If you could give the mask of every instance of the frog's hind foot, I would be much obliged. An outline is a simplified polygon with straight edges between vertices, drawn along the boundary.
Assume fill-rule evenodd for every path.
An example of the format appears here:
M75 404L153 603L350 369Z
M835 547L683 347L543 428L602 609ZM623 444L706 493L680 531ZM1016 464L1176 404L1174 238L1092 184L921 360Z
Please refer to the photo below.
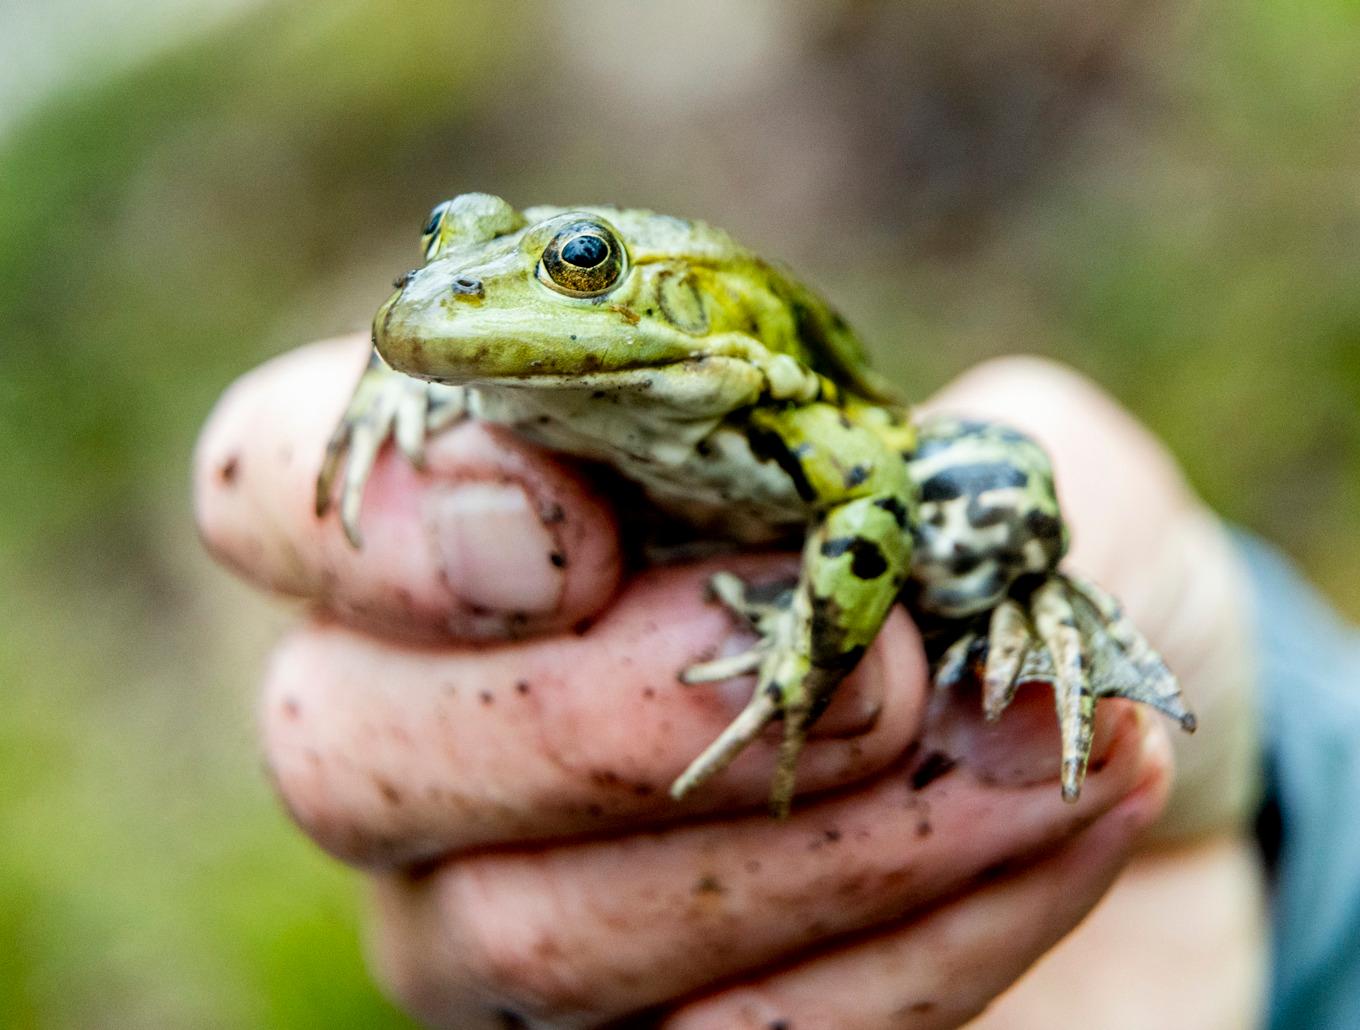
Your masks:
M760 640L745 652L691 665L679 674L683 684L712 683L755 672L757 684L745 708L672 784L670 795L678 800L726 767L776 719L782 719L785 727L770 796L770 809L778 818L788 816L794 791L794 770L809 727L818 713L808 701L809 662L796 645L800 621L793 603L793 585L779 584L769 587L750 587L731 573L717 573L708 584L711 595L748 623L760 636Z
M1194 732L1196 717L1186 708L1176 678L1111 596L1089 581L1054 572L1025 596L1004 598L992 611L987 626L964 633L945 651L936 664L935 681L940 688L956 685L980 666L984 716L990 721L998 720L1021 684L1048 681L1053 687L1062 743L1062 792L1065 800L1076 801L1084 778L1092 740L1095 704L1100 697L1123 697L1149 705L1177 720L1185 731Z
M323 518L333 505L337 479L339 483L339 513L345 535L356 549L363 544L358 522L364 488L383 445L391 438L414 467L423 468L426 437L460 419L464 413L463 389L418 380L396 372L383 363L375 351L328 443L316 484L315 513Z

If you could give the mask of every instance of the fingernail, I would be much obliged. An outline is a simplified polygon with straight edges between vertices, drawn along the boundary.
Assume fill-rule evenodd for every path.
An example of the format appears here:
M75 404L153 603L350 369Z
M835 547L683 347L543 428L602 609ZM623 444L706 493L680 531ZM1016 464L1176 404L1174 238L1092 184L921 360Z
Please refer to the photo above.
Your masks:
M1059 779L1061 764L1061 742L1050 688L1040 684L1023 688L996 723L988 723L983 717L976 692L964 692L944 698L933 714L927 736L928 745L965 763L981 781L1008 787L1022 787ZM1108 754L1125 734L1138 731L1138 717L1129 705L1117 714L1099 719L1092 745L1087 776L1098 774Z
M476 609L542 615L556 610L563 590L565 560L552 533L545 527L525 490L513 483L467 482L431 490L423 502L427 528L450 589L463 604Z
M1141 773L1137 789L1159 778L1167 778L1174 765L1174 752L1167 724L1149 709L1142 706L1133 706L1141 736L1139 763Z

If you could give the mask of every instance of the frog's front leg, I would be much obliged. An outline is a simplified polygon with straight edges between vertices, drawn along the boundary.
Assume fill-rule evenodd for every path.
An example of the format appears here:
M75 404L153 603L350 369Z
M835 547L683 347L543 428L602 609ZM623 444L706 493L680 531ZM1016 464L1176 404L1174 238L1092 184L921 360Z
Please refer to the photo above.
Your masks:
M355 547L362 546L358 518L364 488L382 446L392 436L408 460L418 468L423 466L425 438L458 420L466 411L466 389L415 379L389 368L374 351L336 428L329 439L316 485L315 512L322 518L332 507L337 475L340 479L340 521L347 537Z
M772 412L759 411L751 417L753 445L787 470L814 516L803 550L799 580L792 589L762 593L745 587L735 575L719 574L711 583L714 594L749 622L761 640L747 653L693 666L681 675L689 683L709 682L755 671L758 679L751 700L734 722L676 779L671 795L679 798L723 768L776 718L784 719L783 739L771 793L771 808L779 817L788 813L793 795L795 764L808 730L828 704L836 686L850 672L873 641L904 583L910 562L911 544L907 530L914 496L904 460L874 434L848 420L838 409L822 403Z
M1175 677L1110 596L1095 585L1057 570L1068 544L1047 456L1033 440L1002 425L937 417L923 422L910 469L920 495L920 515L908 599L931 638L948 646L939 651L935 664L935 682L944 688L960 682L975 669L981 670L984 712L989 720L998 719L1021 683L1052 683L1062 739L1062 792L1069 801L1078 797L1091 746L1095 704L1099 697L1120 696L1146 703L1177 719L1186 730L1194 730L1195 718L1185 707Z

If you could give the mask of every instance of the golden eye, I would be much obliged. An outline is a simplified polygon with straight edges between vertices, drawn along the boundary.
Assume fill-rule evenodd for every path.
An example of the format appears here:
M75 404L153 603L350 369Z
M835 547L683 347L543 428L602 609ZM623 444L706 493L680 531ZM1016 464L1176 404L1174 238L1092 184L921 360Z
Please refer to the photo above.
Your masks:
M539 279L556 291L570 296L583 297L597 296L606 292L618 282L625 268L626 256L622 245L610 229L598 222L582 221L569 225L557 233L545 249L539 264Z
M451 205L451 201L444 201L434 207L421 231L421 243L422 251L428 259L437 245L446 215Z

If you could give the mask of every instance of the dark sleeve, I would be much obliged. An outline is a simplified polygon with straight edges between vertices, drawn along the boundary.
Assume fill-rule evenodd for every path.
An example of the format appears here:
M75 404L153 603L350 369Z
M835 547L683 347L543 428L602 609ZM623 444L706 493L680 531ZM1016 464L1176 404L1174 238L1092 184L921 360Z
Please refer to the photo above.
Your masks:
M1340 619L1279 553L1254 539L1238 541L1250 567L1255 596L1267 795L1257 827L1273 883L1271 994L1268 1025L1274 1030L1357 1030L1360 1026L1360 632Z

